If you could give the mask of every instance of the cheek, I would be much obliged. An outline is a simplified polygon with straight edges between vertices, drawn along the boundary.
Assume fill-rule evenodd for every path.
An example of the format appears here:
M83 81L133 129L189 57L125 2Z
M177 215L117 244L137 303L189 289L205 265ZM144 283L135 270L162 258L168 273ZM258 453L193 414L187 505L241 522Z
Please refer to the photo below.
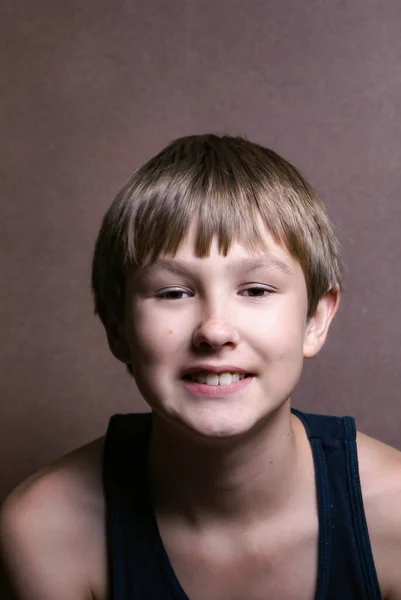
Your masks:
M285 310L279 310L273 311L258 319L255 327L253 328L262 345L266 348L267 352L283 359L287 356L302 353L305 326L303 313L299 309L299 307L289 304Z
M147 311L141 310L136 311L134 306L133 313L135 316L130 323L128 337L130 341L131 354L144 363L150 364L171 362L179 348L183 347L182 332L177 325L170 322L166 322L166 318L158 315L157 311Z
M263 383L267 394L276 399L288 398L297 384L301 375L303 362L303 321L296 318L290 318L279 318L260 328L260 335L264 337L257 350L263 361Z

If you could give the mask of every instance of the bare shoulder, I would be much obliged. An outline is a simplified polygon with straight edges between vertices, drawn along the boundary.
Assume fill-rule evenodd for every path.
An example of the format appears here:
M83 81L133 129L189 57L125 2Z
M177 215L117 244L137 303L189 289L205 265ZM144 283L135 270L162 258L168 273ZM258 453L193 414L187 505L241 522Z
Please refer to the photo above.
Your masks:
M363 499L365 511L376 568L380 582L385 593L385 598L389 600L401 600L401 571L399 567L401 563L401 452L377 440L358 432L357 441L359 469Z
M105 564L104 507L101 475L102 437L59 459L27 479L12 492L3 504L0 514L0 541L10 578L20 600L87 600L100 597L105 588L106 569Z

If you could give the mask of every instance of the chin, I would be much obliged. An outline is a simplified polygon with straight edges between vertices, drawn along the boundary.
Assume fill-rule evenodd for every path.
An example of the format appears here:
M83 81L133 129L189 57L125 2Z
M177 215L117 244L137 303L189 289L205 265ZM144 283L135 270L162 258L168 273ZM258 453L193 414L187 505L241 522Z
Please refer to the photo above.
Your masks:
M168 435L181 434L190 440L211 444L220 442L238 440L247 436L256 431L276 408L273 401L266 403L266 393L251 398L247 395L240 395L223 398L219 397L213 398L194 398L186 394L182 395L176 393L175 388L171 394L166 394L163 399L162 394L154 395L153 402L148 402L154 413L158 415L160 424L164 423L163 428Z
M177 420L181 430L185 429L185 433L190 436L208 443L228 441L245 436L256 426L259 421L256 415L248 414L242 409L238 410L230 409L221 407L215 410L210 408L197 411L197 414L181 414Z

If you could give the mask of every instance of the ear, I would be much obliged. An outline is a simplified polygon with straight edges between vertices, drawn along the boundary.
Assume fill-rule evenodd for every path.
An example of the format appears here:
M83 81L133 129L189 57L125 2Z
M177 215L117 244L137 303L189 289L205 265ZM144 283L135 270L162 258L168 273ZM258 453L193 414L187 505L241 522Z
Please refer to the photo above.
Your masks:
M124 363L127 364L131 363L129 344L128 344L125 332L124 324L120 323L116 324L114 324L107 326L106 330L109 347L111 351L115 358Z
M312 358L318 353L323 346L326 339L331 322L337 311L340 299L340 291L337 286L327 292L319 301L317 308L313 316L307 321L304 338L303 351L304 358Z

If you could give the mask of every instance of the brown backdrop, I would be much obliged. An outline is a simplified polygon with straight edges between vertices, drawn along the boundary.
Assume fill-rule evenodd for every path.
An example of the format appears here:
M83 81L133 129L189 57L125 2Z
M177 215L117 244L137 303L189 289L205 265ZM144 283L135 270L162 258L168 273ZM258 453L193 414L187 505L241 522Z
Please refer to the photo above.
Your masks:
M19 480L55 457L103 433L110 413L146 409L131 380L109 353L100 324L93 316L89 286L90 256L100 220L118 188L137 166L171 139L184 134L209 131L242 134L277 150L298 165L321 192L336 227L347 265L346 286L341 309L324 352L307 366L294 403L300 408L317 412L355 415L360 429L399 448L400 389L401 246L400 169L401 127L401 3L397 0L320 1L316 0L136 0L2 1L0 9L1 121L1 260L0 495L4 496Z

